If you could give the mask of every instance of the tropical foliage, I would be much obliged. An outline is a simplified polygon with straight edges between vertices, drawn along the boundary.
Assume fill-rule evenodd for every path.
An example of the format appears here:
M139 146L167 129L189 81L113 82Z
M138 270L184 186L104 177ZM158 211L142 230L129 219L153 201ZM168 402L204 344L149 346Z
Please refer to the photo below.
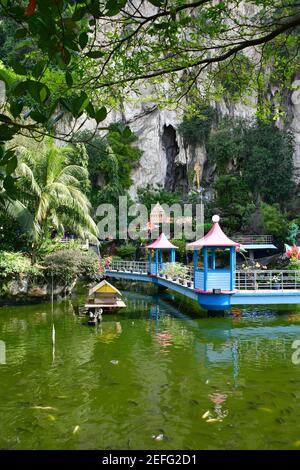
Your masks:
M38 139L43 134L55 134L58 138L69 141L74 134L56 126L59 121L70 116L76 120L83 117L93 119L98 127L107 117L107 108L122 104L130 89L138 94L140 85L145 79L150 83L149 94L145 99L161 103L172 105L187 96L188 109L193 110L198 103L223 97L226 93L248 97L250 93L258 96L258 113L263 119L282 116L285 112L285 100L283 90L292 89L292 83L299 66L299 37L297 29L300 23L297 3L284 0L255 2L238 0L234 9L228 0L217 3L210 1L146 0L135 6L128 0L82 0L75 2L71 0L21 0L0 0L1 23L0 34L3 61L8 72L0 74L6 85L6 102L0 117L0 142L8 142L19 132ZM274 82L278 91L275 108L268 92ZM7 190L13 190L13 182L7 174L2 174ZM1 162L6 166L14 157L10 156ZM168 86L157 87L167 78Z
M17 252L13 253L13 252L0 251L0 278L9 278L23 276L21 275L37 276L39 273L38 269L31 264L30 259L22 254Z
M269 205L265 203L261 203L261 208L263 220L263 224L267 232L275 237L281 241L285 241L288 234L288 224L285 215L281 212L279 204Z
M133 183L131 174L132 170L138 166L142 152L135 144L137 140L137 136L124 123L121 122L109 125L109 132L104 136L96 135L88 131L84 131L76 134L76 139L84 143L87 155L87 167L89 175L90 185L90 199L94 208L103 203L118 203L118 197L125 194ZM86 162L81 161L81 165Z
M66 250L61 250L46 256L43 262L44 269L44 274L47 279L53 277L56 281L61 282L66 285L69 285L79 277L84 276L91 280L95 280L99 278L99 268L98 259L95 253L91 252L87 252L77 249L70 249Z
M66 227L82 239L89 238L96 240L97 228L90 214L91 206L87 197L80 189L82 182L87 181L87 172L84 168L77 165L69 164L69 156L71 151L70 147L57 147L49 140L38 154L34 155L25 149L15 173L20 179L21 198L27 205L34 217L36 229L34 239L36 248L54 231L62 235Z
M186 145L197 145L205 143L209 137L212 126L217 114L216 109L211 106L201 105L197 107L197 111L191 116L184 116L183 120L178 127L179 133L181 134Z
M120 257L123 258L132 258L132 257L136 252L137 249L135 245L130 243L128 243L117 248L117 252Z

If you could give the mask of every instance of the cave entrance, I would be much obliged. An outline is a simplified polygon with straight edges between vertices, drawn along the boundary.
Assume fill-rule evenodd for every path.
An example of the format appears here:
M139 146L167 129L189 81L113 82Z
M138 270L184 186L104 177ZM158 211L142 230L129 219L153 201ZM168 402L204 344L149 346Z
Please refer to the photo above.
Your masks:
M165 181L165 189L172 192L179 192L183 193L188 191L188 187L187 166L185 163L176 162L176 158L179 153L179 147L177 142L176 131L172 125L164 125L163 129L162 140L162 145L165 151L167 163L167 167Z

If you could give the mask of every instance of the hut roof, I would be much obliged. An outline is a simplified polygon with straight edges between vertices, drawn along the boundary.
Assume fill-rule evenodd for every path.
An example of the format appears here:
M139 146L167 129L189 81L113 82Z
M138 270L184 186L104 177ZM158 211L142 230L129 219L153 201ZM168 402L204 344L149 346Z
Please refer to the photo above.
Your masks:
M234 246L239 248L240 244L233 241L227 237L221 228L219 224L219 217L214 215L213 219L214 225L205 236L198 240L194 242L187 245L187 247L195 249L205 247L232 247Z
M89 295L90 295L97 292L98 293L112 293L122 295L119 290L115 288L115 287L105 280L102 280L101 282L97 284L89 290Z
M162 234L151 244L146 247L149 249L177 249L177 247L170 242L167 238L164 233L160 233Z

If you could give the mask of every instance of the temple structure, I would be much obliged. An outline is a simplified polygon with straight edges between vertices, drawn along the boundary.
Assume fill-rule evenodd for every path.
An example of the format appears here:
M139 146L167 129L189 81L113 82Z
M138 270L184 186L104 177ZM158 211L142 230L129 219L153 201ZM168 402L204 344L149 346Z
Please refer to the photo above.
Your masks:
M170 242L167 238L164 233L160 233L162 234L151 244L146 247L149 249L149 274L153 275L157 275L163 269L164 265L164 261L163 252L170 252L170 262L175 262L175 250L178 248ZM153 257L153 252L155 254Z

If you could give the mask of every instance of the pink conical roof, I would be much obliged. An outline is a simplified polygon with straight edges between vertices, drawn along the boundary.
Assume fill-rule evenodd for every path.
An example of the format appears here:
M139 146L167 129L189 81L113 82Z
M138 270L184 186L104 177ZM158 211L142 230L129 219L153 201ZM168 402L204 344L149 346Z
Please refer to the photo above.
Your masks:
M205 236L198 240L192 243L190 243L186 246L192 248L213 247L230 247L234 246L239 248L240 244L233 241L228 238L222 230L218 222L215 222L213 226L210 230Z
M177 249L177 247L170 242L166 237L164 233L160 233L162 234L151 244L146 247L149 249Z

